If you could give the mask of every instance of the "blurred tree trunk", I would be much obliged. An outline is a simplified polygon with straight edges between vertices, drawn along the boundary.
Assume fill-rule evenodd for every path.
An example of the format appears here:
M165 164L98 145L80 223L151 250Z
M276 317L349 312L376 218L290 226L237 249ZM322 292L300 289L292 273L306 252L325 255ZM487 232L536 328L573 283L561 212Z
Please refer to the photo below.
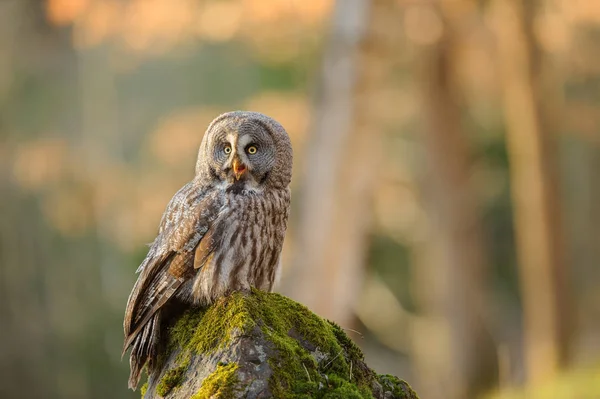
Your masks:
M552 377L567 359L569 338L572 322L568 317L568 279L565 261L557 167L555 140L552 131L556 121L556 109L551 109L553 97L546 78L548 70L534 34L534 21L537 2L507 1L497 1L497 24L500 64L503 82L505 111L516 239L523 307L524 339L527 376L530 382L535 383Z
M569 262L572 267L577 269L577 274L572 277L579 290L572 295L571 301L573 307L577 307L577 314L586 314L590 316L577 320L577 340L579 347L570 348L574 355L596 339L600 325L600 293L598 289L600 282L600 269L597 264L600 257L600 187L596 173L600 170L600 148L585 140L575 137L569 137L568 152L564 156L569 180L564 182L565 200L565 230L569 232L567 245ZM587 133L589 138L600 131L600 126L596 126Z
M367 230L370 220L370 205L373 174L377 159L379 135L368 112L368 101L373 91L373 86L381 83L377 71L376 58L369 56L370 35L377 22L376 5L369 0L338 0L335 7L329 40L323 59L318 97L316 101L311 140L307 152L306 167L302 176L300 212L297 231L298 237L291 270L284 283L283 291L322 316L347 326L353 321L353 306L361 287L367 244Z
M420 85L422 129L425 166L420 178L424 209L427 219L427 234L414 250L415 299L421 316L415 322L413 333L415 368L422 396L432 399L454 399L473 398L490 386L496 378L496 357L491 337L486 330L484 321L488 265L477 195L471 185L471 154L466 133L462 127L460 99L456 85L455 61L460 39L457 28L469 16L454 12L466 7L448 10L442 1L417 6L411 11L427 24L418 26L422 32L439 32L439 35L422 36L413 71Z

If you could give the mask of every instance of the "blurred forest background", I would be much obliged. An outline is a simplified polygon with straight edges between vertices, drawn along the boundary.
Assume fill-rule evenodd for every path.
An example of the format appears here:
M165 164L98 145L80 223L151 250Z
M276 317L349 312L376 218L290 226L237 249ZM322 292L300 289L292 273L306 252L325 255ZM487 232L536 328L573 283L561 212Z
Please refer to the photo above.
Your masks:
M379 372L395 374L409 381L424 399L505 398L600 399L600 1L593 0L143 0L0 0L0 398L135 398L140 394L126 390L128 363L120 360L123 310L138 266L155 234L163 210L174 192L192 177L198 147L207 124L221 112L237 109L260 111L278 119L290 133L295 149L292 217L284 251L284 273L279 290L342 325L365 351L367 362Z

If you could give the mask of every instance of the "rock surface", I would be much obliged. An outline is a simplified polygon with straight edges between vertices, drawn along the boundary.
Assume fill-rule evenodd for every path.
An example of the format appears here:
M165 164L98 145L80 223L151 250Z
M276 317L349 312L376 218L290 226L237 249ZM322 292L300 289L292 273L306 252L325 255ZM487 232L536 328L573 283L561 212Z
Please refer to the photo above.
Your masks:
M160 363L160 371L150 377L142 392L143 398L176 398L180 399L231 398L336 398L419 399L406 382L390 375L378 375L365 364L360 350L346 335L340 327L319 317L300 304L278 294L254 291L250 294L236 293L224 298L206 309L191 309L181 316L169 331L169 343Z

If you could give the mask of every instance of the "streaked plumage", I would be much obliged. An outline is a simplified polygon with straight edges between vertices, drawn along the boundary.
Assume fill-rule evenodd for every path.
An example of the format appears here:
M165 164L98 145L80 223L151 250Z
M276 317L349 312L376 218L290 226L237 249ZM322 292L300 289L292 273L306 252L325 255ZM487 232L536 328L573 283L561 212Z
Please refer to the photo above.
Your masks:
M146 363L150 374L154 371L160 337L163 327L163 311L167 303L174 300L188 304L208 304L232 291L247 290L251 287L271 291L278 275L279 259L286 229L290 199L289 186L292 168L292 150L289 138L282 126L271 118L258 113L237 111L221 115L210 124L200 145L195 178L179 190L171 200L162 218L157 236L137 271L139 275L128 300L124 323L125 340L124 351L131 347L129 387L135 389L138 384L142 368Z

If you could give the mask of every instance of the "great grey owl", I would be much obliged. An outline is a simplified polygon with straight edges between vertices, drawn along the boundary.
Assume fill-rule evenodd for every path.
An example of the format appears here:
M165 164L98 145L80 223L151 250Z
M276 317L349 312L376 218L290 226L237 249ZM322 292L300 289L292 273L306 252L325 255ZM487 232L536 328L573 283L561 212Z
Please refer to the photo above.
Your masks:
M146 257L137 270L139 274L128 300L124 321L125 342L123 353L131 346L129 387L135 390L139 382L142 368L146 363L150 374L156 366L160 335L164 326L161 320L167 304L176 302L188 305L205 305L233 291L244 291L253 287L271 292L279 270L279 260L286 229L290 202L290 184L292 172L292 149L290 140L284 128L276 121L260 113L237 111L218 116L208 127L200 145L194 179L181 188L170 201L162 217L157 237L152 244Z

